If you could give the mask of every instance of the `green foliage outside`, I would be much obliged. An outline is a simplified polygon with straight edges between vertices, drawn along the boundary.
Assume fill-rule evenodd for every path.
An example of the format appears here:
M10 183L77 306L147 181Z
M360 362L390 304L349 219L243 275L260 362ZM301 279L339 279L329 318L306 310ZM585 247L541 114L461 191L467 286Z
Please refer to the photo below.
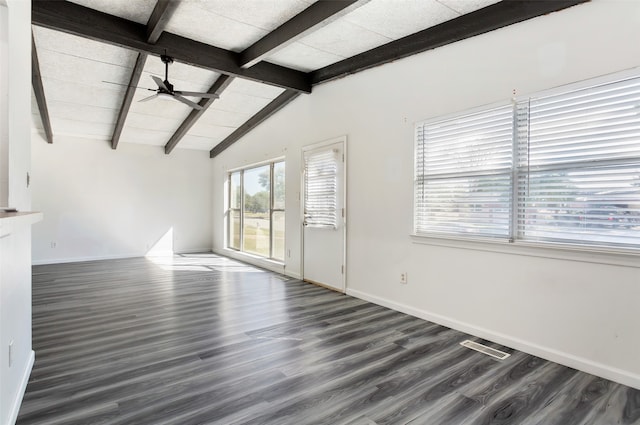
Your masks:
M254 194L253 196L245 193L245 202L244 206L246 212L251 213L267 213L269 210L269 191L262 191Z

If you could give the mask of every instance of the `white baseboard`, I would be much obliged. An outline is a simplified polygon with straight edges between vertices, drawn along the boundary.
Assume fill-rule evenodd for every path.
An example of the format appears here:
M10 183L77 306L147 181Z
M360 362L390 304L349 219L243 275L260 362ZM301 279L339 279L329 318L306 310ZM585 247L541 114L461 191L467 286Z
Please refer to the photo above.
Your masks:
M35 360L35 353L32 349L28 361L21 380L19 389L15 399L10 407L10 411L9 420L8 424L14 425L17 419L21 405Z
M285 273L284 273L286 276L301 280L302 280L302 276L300 273L296 272L292 272L285 269Z
M95 256L75 257L38 260L32 260L32 265L38 265L55 264L79 262L93 261L117 259L138 258L147 256L146 253L131 253L127 254L120 254L101 256ZM163 253L149 254L148 256L164 256L176 254L189 254L196 253L211 252L211 248L207 247L208 248L192 249L183 250L174 253L170 252Z
M239 252L229 249L223 249L221 250L214 250L213 252L218 255L230 258L246 263L280 274L285 274L285 266L280 263L259 257L253 256L249 254Z
M214 254L230 258L250 264L280 274L296 279L303 279L299 272L287 270L285 265L266 259L261 258L232 250L226 249L212 251Z
M213 253L211 247L205 247L207 248L192 249L180 250L179 252L175 252L175 254L179 255L180 254L189 254L208 253Z
M463 322L444 316L392 301L361 291L347 288L347 294L382 306L466 333L510 347L526 353L595 375L635 388L640 390L640 375L577 356L506 335L473 325L469 323Z
M36 265L57 264L78 262L95 261L103 260L120 259L129 258L144 257L144 254L137 253L133 254L123 254L100 256L72 257L68 258L45 259L43 260L32 260L32 265Z

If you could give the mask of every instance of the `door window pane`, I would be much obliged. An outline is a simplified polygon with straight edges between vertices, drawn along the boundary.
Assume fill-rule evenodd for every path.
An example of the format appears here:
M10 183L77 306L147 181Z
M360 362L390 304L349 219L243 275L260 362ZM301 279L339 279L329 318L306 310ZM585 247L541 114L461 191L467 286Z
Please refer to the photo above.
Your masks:
M326 149L321 151L305 154L305 168L304 191L305 195L304 204L304 215L305 225L317 227L331 227L336 228L337 224L337 181L338 159L336 156L337 152L333 149Z

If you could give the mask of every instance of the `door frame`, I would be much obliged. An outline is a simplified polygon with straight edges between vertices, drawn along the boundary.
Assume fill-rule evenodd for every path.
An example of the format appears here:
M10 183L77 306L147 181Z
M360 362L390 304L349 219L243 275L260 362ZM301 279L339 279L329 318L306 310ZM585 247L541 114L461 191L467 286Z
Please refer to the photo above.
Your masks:
M343 163L342 194L342 202L344 213L342 219L342 240L343 250L342 261L343 265L342 276L342 291L338 291L346 294L347 288L347 281L346 277L347 273L347 220L348 216L347 199L347 161L348 157L347 152L347 134L308 145L301 147L300 189L300 248L301 255L300 258L300 268L301 280L305 281L304 268L304 236L305 232L304 219L305 195L305 153L326 146L338 143L342 143L342 151L344 156ZM319 284L319 285L335 291L337 289ZM318 284L316 281L312 283Z

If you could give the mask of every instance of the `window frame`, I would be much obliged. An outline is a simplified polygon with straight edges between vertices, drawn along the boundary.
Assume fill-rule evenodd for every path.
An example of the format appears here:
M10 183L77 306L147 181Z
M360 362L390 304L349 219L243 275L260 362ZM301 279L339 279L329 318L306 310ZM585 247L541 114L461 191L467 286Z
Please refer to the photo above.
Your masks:
M270 251L269 260L284 262L286 255L286 245L283 249L283 258L281 259L274 257L274 235L275 233L273 224L274 222L273 217L275 212L282 212L285 216L285 224L286 222L286 183L285 186L285 199L284 208L275 208L275 164L282 163L285 167L285 180L286 178L286 163L283 159L279 161L274 161L270 163L270 209L269 213L270 221Z
M233 171L229 171L227 175L228 177L227 200L228 200L227 217L226 221L227 225L227 229L226 248L232 249L236 251L242 252L243 244L242 236L243 220L243 216L242 212L244 208L244 203L243 182L244 174L242 170L237 170ZM231 228L233 224L232 221L232 211L237 211L239 218L239 242L237 248L231 245L231 241L232 235ZM239 191L239 208L233 207L232 196L232 176L235 172L239 173L240 180Z
M286 167L286 162L284 158L278 158L228 170L226 173L227 177L226 194L227 203L226 214L226 229L225 248L242 254L256 257L283 264L287 247L285 247L282 259L274 257L274 240L273 217L274 212L281 212L286 214L286 202L283 208L274 208L275 201L274 194L274 186L275 178L274 174L275 164L282 163ZM246 171L263 167L268 165L269 175L269 203L268 207L269 225L269 251L268 256L261 255L253 252L246 252L244 245L244 228L245 200L244 175ZM239 247L232 246L231 241L232 234L231 230L232 222L232 212L237 212L240 218L239 229ZM239 172L240 180L239 192L240 200L240 208L233 207L232 198L232 175ZM285 185L285 195L286 193L286 183Z
M521 205L524 198L519 192L519 182L523 175L526 177L536 170L521 166L519 155L521 140L518 136L518 105L531 99L552 96L633 78L640 78L640 67L611 74L514 97L510 101L513 108L513 131L512 142L513 146L512 165L512 194L510 213L512 218L509 238L501 238L451 233L418 232L417 211L418 194L416 190L418 183L418 168L417 159L420 142L418 135L419 128L430 123L447 120L506 105L504 101L473 108L417 122L414 129L414 157L413 232L411 236L414 243L469 248L475 249L554 258L566 258L580 261L587 252L589 262L601 262L605 264L617 264L638 267L637 258L640 253L640 244L630 244L600 243L595 240L587 241L565 241L521 238L526 231L518 219L524 212ZM598 255L602 256L602 262L597 259Z

